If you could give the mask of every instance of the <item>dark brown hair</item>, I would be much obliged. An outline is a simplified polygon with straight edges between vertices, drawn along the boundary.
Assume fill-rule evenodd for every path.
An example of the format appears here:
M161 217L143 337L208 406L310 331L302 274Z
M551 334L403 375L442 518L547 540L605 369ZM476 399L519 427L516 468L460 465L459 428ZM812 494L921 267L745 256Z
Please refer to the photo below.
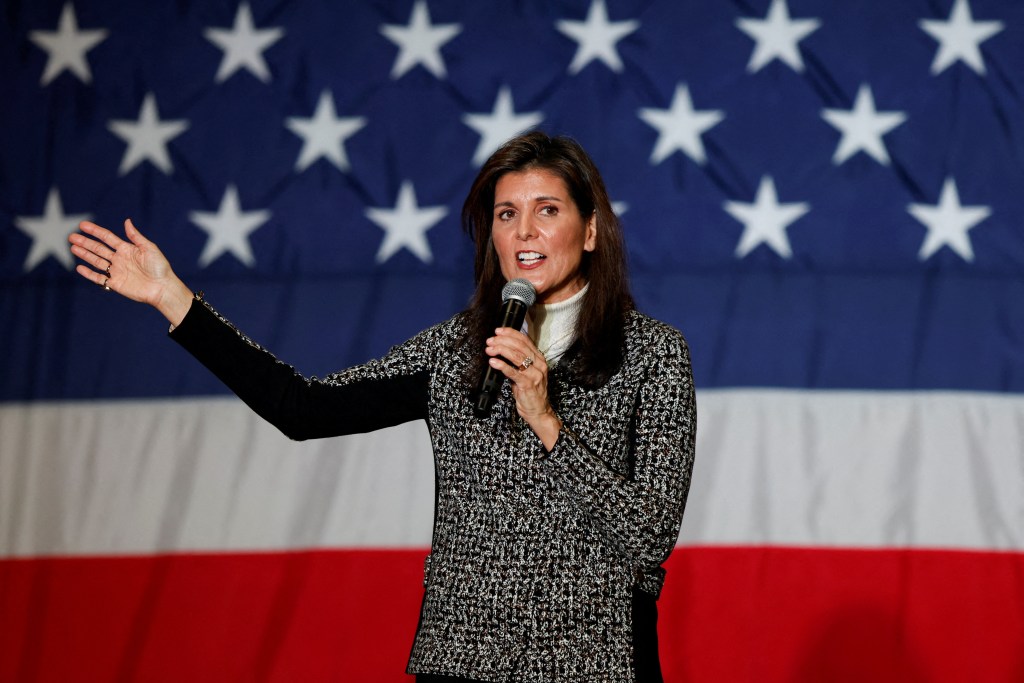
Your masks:
M596 218L596 249L582 254L581 271L589 286L584 296L577 326L577 339L568 356L577 381L586 386L599 387L618 371L621 364L625 314L635 306L629 289L621 227L613 211L600 173L589 156L575 140L564 136L552 137L535 130L506 141L484 164L471 187L462 209L462 227L475 242L475 276L477 287L467 312L469 324L468 341L482 348L486 338L492 335L501 304L501 291L505 283L491 234L494 211L495 188L499 179L507 173L538 169L549 171L562 179L585 224L593 213ZM483 360L479 367L472 368L467 379L473 387L485 367Z

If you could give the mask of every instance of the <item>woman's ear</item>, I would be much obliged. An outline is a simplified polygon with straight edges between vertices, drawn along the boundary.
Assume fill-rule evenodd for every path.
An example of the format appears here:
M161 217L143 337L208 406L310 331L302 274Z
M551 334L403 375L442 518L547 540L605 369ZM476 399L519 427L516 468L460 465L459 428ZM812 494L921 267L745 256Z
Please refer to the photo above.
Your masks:
M591 215L585 227L586 234L584 246L584 251L591 252L595 250L597 237L596 214L596 209Z

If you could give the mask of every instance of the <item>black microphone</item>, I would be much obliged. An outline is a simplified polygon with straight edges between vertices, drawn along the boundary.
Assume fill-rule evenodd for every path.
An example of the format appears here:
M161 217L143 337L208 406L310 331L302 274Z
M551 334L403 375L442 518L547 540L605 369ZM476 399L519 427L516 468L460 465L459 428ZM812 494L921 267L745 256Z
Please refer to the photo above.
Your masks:
M522 327L527 312L536 300L536 291L533 285L527 280L519 278L507 282L502 291L502 306L497 327L506 327L518 330ZM477 417L487 417L494 403L501 384L505 377L501 371L488 365L486 368L474 401L474 412Z

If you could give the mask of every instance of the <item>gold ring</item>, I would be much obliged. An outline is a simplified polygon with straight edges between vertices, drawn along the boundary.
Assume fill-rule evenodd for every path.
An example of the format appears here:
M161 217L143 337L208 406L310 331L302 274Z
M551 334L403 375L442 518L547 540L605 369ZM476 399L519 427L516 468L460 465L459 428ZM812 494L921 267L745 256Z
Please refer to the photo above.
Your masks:
M111 289L108 285L109 277L106 277L101 285L105 291L112 291Z
M527 369L533 364L534 360L532 356L527 356L523 361L521 365L521 370L525 371Z

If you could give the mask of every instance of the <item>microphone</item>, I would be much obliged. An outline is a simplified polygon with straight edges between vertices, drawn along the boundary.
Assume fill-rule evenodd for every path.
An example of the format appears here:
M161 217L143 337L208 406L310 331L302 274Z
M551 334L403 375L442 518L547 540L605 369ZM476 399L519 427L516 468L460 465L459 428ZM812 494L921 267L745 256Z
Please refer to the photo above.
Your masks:
M507 282L502 291L502 305L497 327L506 327L518 330L522 327L527 311L536 300L536 291L532 283L524 279L518 278ZM502 382L505 378L501 371L488 365L486 368L474 401L474 412L477 417L486 417L490 411Z

